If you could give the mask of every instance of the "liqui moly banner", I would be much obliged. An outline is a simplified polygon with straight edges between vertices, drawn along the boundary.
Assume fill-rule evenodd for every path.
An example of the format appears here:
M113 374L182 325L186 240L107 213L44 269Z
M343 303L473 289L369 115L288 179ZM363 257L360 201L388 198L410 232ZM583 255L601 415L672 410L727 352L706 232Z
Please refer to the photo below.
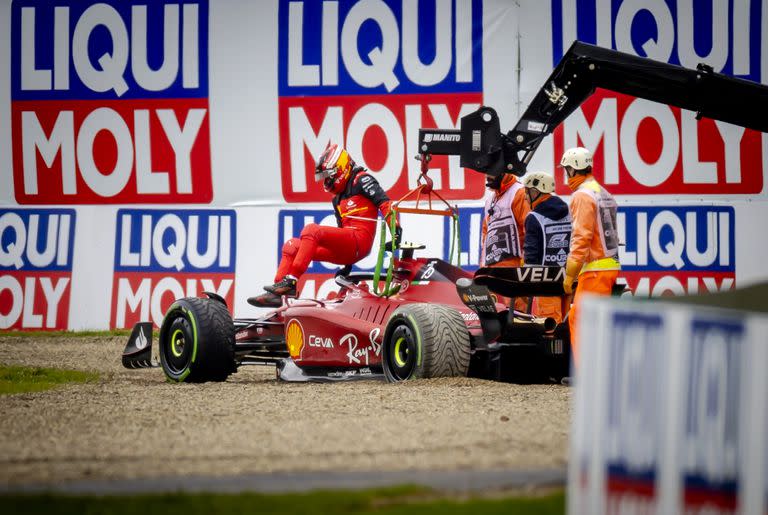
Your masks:
M76 215L73 209L0 209L0 329L67 329L69 316L73 253Z
M621 245L618 256L622 267L621 276L637 296L655 296L709 293L735 288L736 267L735 242L736 231L735 210L729 206L620 206L617 219Z
M159 210L119 209L117 215L117 229L114 262L111 327L128 328L140 321L151 321L159 326L167 309L176 298L201 296L205 290L216 293L227 301L228 305L233 305L236 249L236 216L234 210Z
M584 303L583 321L579 329L582 345L581 364L576 373L575 407L568 493L569 513L599 514L668 513L705 514L765 513L766 448L768 444L764 424L768 399L768 383L764 378L768 316L691 305L591 299Z
M565 149L579 144L594 151L596 176L616 195L755 195L763 192L766 159L760 133L709 119L695 121L695 113L608 91L599 90L577 110L554 132L554 155L556 161ZM552 41L552 66L556 65L571 43L575 39L637 55L692 68L702 61L718 72L768 84L768 8L762 0L699 2L692 0L674 0L608 2L591 0L577 2L553 0L551 4ZM557 191L563 195L568 192L559 173Z
M415 159L419 127L457 128L460 117L477 109L483 103L483 2L479 0L438 0L434 2L404 2L397 0L362 0L355 2L328 2L280 0L278 22L278 77L280 145L283 197L290 202L325 201L327 196L313 178L314 161L329 140L344 144L356 162L372 171L383 188L396 200L414 186L420 167ZM483 176L458 167L458 156L433 160L431 177L446 198L480 198L483 193Z
M105 2L62 0L51 1L17 0L11 5L11 105L14 193L19 204L194 203L208 203L212 198L208 87L208 0L139 2L110 0Z

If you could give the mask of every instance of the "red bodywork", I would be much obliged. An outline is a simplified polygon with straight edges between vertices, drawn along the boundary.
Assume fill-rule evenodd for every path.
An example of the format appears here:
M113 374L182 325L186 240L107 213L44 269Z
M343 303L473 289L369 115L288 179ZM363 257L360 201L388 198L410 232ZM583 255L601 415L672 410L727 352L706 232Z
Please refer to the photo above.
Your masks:
M381 352L385 330L390 317L399 306L412 303L429 303L449 305L461 313L471 332L481 332L478 315L462 303L456 290L455 281L460 277L472 278L472 274L438 259L417 258L397 260L394 283L400 283L400 290L388 298L375 295L366 282L343 287L335 297L322 300L296 300L277 310L265 320L275 325L242 328L235 336L238 342L285 337L286 344L295 363L301 367L356 368L380 366L382 358Z

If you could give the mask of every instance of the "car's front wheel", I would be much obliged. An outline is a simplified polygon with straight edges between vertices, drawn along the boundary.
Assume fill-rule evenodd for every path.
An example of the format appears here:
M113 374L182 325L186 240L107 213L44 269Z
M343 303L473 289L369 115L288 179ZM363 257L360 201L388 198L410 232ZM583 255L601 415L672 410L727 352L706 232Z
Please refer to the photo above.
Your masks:
M171 382L182 382L224 381L236 368L234 350L235 346L234 327L231 317L225 305L217 300L206 298L185 298L175 301L166 314L160 329L159 340L159 350L161 365L166 376Z
M410 304L398 308L390 318L385 333L383 352L383 368L386 379L391 382L396 382L416 378L449 377L466 376L469 367L470 355L470 336L461 314L456 310L447 306L427 304Z

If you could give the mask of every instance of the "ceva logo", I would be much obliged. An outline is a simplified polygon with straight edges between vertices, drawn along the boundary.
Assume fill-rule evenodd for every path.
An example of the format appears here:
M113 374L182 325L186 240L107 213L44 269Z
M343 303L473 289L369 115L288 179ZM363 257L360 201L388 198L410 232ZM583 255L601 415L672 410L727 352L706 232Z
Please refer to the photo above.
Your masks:
M216 292L231 305L234 298L234 278L236 251L236 215L234 210L177 210L173 211L122 209L117 212L117 230L111 323L112 327L127 328L140 321L151 321L159 326L168 307L178 298L200 295L204 291Z
M739 195L760 193L763 189L764 161L760 133L709 119L695 121L695 113L599 89L581 108L577 109L554 133L555 160L559 158L565 148L580 145L594 150L596 174L614 194ZM575 39L632 54L695 69L698 63L706 63L717 72L764 83L768 81L768 12L759 0L724 1L702 4L693 0L662 0L651 2L609 2L586 0L577 2L552 2L553 65L557 63ZM559 175L557 193L568 194Z
M55 2L16 0L11 5L11 95L14 191L19 204L147 203L208 203L212 198L208 104L207 59L208 0L143 2L111 0L104 2L61 0Z
M67 329L68 325L72 268L73 247L76 215L73 209L2 209L0 213L0 329Z
M281 141L283 195L288 202L310 202L327 200L327 196L313 178L315 160L330 139L344 145L358 164L371 170L389 195L397 199L412 188L419 173L419 163L411 158L417 154L418 132L419 127L456 128L460 118L482 105L482 2L478 0L448 0L436 2L404 2L392 0L361 0L354 2L325 2L281 0L279 7L279 56L278 61L279 121L281 132L286 135ZM480 198L483 193L483 176L459 168L458 157L439 156L432 163L436 185L447 198Z

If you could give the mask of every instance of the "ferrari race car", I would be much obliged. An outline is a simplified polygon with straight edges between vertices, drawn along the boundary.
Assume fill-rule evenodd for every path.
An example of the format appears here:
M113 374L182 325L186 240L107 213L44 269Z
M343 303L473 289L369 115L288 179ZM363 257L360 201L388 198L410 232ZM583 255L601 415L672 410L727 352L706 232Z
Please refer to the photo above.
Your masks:
M562 292L563 269L556 267L537 267L479 270L475 275L440 259L414 257L414 251L424 247L405 244L400 249L401 257L391 256L392 270L388 288L378 293L368 282L384 282L373 273L354 272L336 278L340 291L326 299L284 299L284 305L260 318L232 320L223 298L207 292L207 298L183 298L171 305L159 330L159 361L169 381L223 381L240 366L252 364L276 365L277 377L286 381L343 380L380 376L394 382L418 377L467 376L519 382L534 382L563 379L569 372L568 323L557 325L553 319L541 319L506 308L484 284L496 284L503 293L533 295ZM136 324L123 354L123 364L129 368L153 366L151 346L152 323Z
M524 382L563 378L568 375L570 349L568 325L510 310L494 296L562 296L563 269L555 267L483 268L472 274L441 259L414 257L415 245L404 246L390 257L385 281L380 274L384 252L383 236L375 273L353 273L338 277L339 293L327 299L284 299L283 306L261 318L232 320L223 299L209 292L206 298L181 298L169 308L159 332L159 363L171 381L222 381L245 364L275 364L278 377L286 380L345 379L381 375L391 382L419 377L468 376ZM707 117L764 132L768 132L768 87L720 74L703 64L692 70L575 41L511 131L501 134L495 110L484 106L460 119L460 129L420 129L418 146L422 165L421 183L415 190L416 208L397 202L400 211L457 217L457 208L448 205L433 189L425 171L431 155L459 155L461 166L495 177L505 172L522 176L539 144L598 87L687 109ZM137 323L122 357L125 367L152 366L151 323ZM442 211L432 209L431 197L434 193L449 208ZM429 196L429 209L418 208L423 195Z

